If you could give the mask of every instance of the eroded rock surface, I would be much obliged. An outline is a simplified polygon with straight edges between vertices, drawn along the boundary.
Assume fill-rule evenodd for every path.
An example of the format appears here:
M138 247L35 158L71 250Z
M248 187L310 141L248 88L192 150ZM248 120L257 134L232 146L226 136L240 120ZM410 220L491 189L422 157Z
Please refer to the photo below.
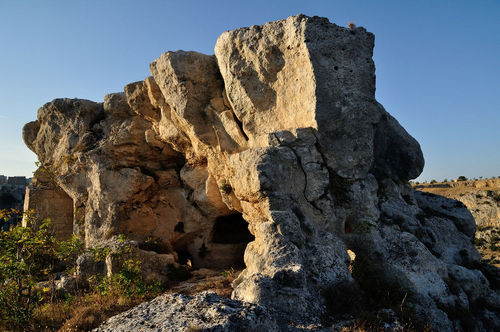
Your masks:
M414 185L416 189L422 191L441 195L462 202L471 212L478 226L482 228L491 227L500 227L500 179L487 179L483 180L450 182L431 184Z
M178 294L166 294L158 297L152 301L143 303L136 307L119 315L113 317L93 331L97 332L134 331L221 331L279 331L278 326L273 317L263 307L219 297L215 293L203 292L194 296Z
M378 294L394 294L386 305L405 306L440 331L468 329L471 323L478 329L499 329L500 297L480 269L480 257L472 244L475 228L474 220L466 208L452 200L415 194L407 182L421 173L424 163L420 146L375 99L375 68L372 58L374 36L363 28L348 29L332 24L325 18L300 16L223 33L215 45L215 56L183 51L167 52L151 64L152 77L125 86L125 92L107 95L102 104L84 100L57 99L39 109L38 120L25 125L23 136L27 145L37 154L44 167L51 170L58 186L72 198L75 211L81 211L83 222L74 213L73 232L84 235L87 246L101 245L121 232L140 244L153 237L161 240L179 262L189 259L195 267L228 267L241 263L243 249L245 268L235 282L232 298L277 310L291 321L318 323L337 313L327 311L324 295L335 289L358 289L361 297L377 296L370 281L377 280ZM333 302L345 301L346 295L338 292ZM348 248L357 255L353 263L347 253Z
M38 223L45 219L50 219L54 233L59 240L68 240L73 234L73 218L74 214L73 207L73 200L60 188L56 184L50 172L40 169L36 173L34 179L25 190L25 198L24 211L31 211L23 216L22 224L25 228L30 223L36 223L29 226L36 227Z

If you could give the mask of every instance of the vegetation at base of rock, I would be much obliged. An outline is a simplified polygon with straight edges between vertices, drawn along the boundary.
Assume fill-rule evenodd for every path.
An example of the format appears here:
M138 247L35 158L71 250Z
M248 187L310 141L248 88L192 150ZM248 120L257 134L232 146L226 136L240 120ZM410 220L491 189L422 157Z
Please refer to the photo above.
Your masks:
M69 296L67 298L43 304L37 307L29 324L31 330L38 331L88 331L99 326L103 321L112 316L129 309L142 302L153 298L156 294L148 294L144 296L136 297L129 297L114 293L108 294L104 296L97 293L83 291L77 294Z
M77 279L75 290L65 293L62 299L55 288L55 280L62 272L74 277L77 257L84 252L83 243L79 237L74 236L65 241L59 241L51 231L51 223L49 219L34 222L33 213L25 213L27 228L17 224L0 233L0 330L58 330L63 324L70 325L75 330L86 330L97 326L106 318L161 293L164 289L162 283L145 281L141 274L141 262L130 255L130 247L126 245L118 251L111 252L109 248L96 247L88 250L96 261L103 260L109 255L122 259L118 271L110 276L92 275L85 279ZM19 211L9 210L0 210L1 221L9 220Z

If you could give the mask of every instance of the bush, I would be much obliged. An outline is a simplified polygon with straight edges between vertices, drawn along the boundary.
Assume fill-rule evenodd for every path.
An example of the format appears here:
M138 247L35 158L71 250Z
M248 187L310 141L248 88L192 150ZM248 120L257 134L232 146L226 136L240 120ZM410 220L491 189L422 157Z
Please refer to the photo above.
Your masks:
M463 176L459 176L457 179L457 181L467 181L468 180L467 177Z
M51 231L51 220L34 221L32 213L26 213L27 227L16 225L0 232L0 330L23 330L58 329L73 315L81 316L76 328L85 330L90 327L94 327L108 317L141 302L146 298L158 295L163 289L159 282L147 282L143 279L141 271L141 262L133 257L131 247L125 243L118 251L112 252L110 248L93 248L88 250L96 262L106 260L109 256L119 262L117 272L108 278L96 275L89 278L90 289L80 290L65 294L66 300L61 301L55 298L55 281L57 273L64 271L73 275L76 267L76 259L85 252L81 239L75 236L65 241L58 241ZM0 218L3 220L11 218L13 211L0 210ZM85 301L85 310L78 313L80 308L70 305L75 301ZM85 313L96 313L91 315Z
M42 280L51 278L57 261L55 237L49 232L50 220L44 220L36 230L30 227L12 226L9 230L0 232L0 318L3 326L18 328L22 327L30 319L37 304L44 299L49 289L40 289L36 287L37 283ZM29 224L33 221L27 216Z
M160 282L153 282L147 283L142 276L141 268L141 262L134 259L127 259L122 263L118 272L110 276L102 277L94 276L90 280L91 288L100 295L111 295L116 296L123 295L129 298L142 296L148 293L159 293L162 289Z

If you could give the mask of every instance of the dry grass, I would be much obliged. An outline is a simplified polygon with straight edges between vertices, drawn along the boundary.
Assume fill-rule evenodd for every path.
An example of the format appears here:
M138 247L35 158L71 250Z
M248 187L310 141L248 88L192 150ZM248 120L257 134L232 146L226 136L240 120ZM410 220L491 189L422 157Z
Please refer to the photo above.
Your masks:
M345 321L340 326L332 325L332 331L345 332L386 332L390 331L411 332L429 332L434 331L428 321L424 321L421 317L416 316L412 310L405 309L401 311L397 318L392 315L388 316L382 312L377 313L373 312L362 311L355 314L356 318L350 321Z
M34 314L33 320L27 330L34 331L75 331L89 331L97 327L110 317L125 311L143 302L151 299L158 294L151 294L147 296L139 296L130 298L119 294L100 295L96 293L82 293L69 298L65 300L59 300L52 303L46 303L37 308ZM188 294L194 294L202 291L209 290L216 292L219 296L230 297L232 290L231 282L238 276L239 271L230 270L226 271L217 271L205 269L194 270L192 277L188 280L182 282L176 283L170 291ZM0 326L0 331L8 331L9 327Z
M230 297L233 290L231 285L233 280L224 277L220 279L207 279L206 281L198 283L194 288L193 292L196 293L204 291L209 290L215 291L219 296L226 297Z
M353 326L338 328L332 327L332 331L347 332L387 332L391 331L412 332L430 332L435 331L428 326L422 327L417 327L412 324L404 324L394 328L392 327L388 327L382 324L374 324L371 322L356 322Z
M38 308L35 313L32 325L30 330L37 331L88 331L97 327L107 319L117 314L127 310L150 298L144 297L129 298L124 296L113 294L102 296L95 294L77 296L71 301L61 301L53 303L48 303Z
M500 179L484 179L482 180L476 180L453 182L438 182L434 184L427 183L411 184L414 189L435 194L449 197L481 190L483 191L485 190L500 191ZM443 186L445 187L438 187Z
M482 257L483 262L485 262L489 264L497 267L500 268L500 255L499 251L495 251L485 248L477 248L480 253Z

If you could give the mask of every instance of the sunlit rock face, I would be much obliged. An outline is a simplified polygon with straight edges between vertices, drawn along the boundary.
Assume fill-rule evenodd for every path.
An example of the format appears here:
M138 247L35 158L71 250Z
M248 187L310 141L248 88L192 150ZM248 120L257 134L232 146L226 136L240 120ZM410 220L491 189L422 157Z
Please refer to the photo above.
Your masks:
M420 146L375 99L375 68L372 58L374 35L361 28L345 29L322 18L301 16L222 33L215 46L215 56L183 51L167 52L149 66L153 76L126 86L123 93L106 94L103 103L72 99L57 99L40 108L37 120L26 125L22 133L26 143L38 156L44 167L52 173L57 184L74 202L73 232L83 235L88 246L102 244L122 232L140 245L152 238L160 240L178 262L190 260L195 267L246 266L234 283L233 298L273 308L296 320L317 322L326 316L324 293L332 289L358 289L361 297L374 296L363 275L397 289L395 297L440 331L467 329L471 319L478 329L497 329L500 298L480 269L480 257L472 244L475 228L474 220L465 208L451 200L413 193L407 181L420 175L424 162ZM357 255L354 264L347 253L348 248ZM346 295L337 291L339 302ZM471 312L468 318L456 312Z

